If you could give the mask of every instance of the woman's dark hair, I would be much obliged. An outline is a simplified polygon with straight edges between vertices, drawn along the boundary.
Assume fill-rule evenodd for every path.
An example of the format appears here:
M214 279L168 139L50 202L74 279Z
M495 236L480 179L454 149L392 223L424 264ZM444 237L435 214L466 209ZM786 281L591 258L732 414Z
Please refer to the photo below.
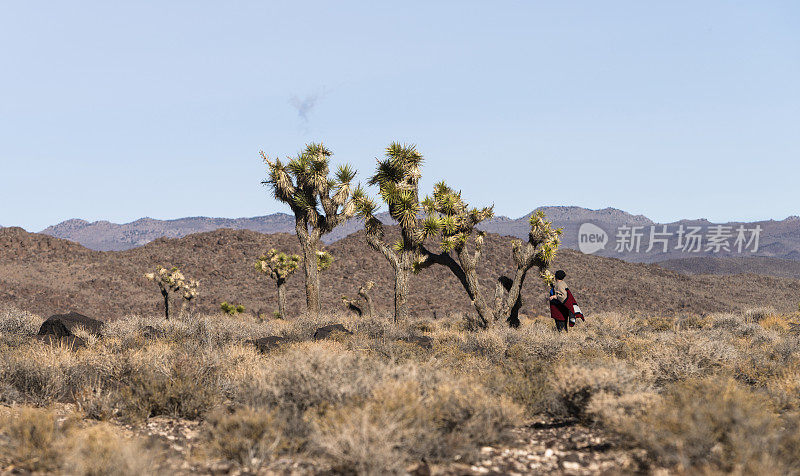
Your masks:
M555 278L558 280L562 280L566 277L566 273L562 270L558 270L555 274Z

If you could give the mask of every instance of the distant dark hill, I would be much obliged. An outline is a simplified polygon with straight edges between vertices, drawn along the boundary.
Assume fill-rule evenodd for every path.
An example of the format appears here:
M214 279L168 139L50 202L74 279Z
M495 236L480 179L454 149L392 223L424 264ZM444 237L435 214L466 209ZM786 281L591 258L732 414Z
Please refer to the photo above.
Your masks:
M757 226L762 228L757 253L751 253L749 248L740 254L734 245L735 235L728 240L729 252L723 249L718 252L708 250L708 237L714 224L704 220L684 220L666 225L670 236L666 253L660 244L648 252L651 228L658 232L662 231L664 225L654 223L643 215L633 215L617 209L610 208L595 210L577 207L540 207L555 226L563 228L563 247L578 250L579 246L578 232L582 224L591 223L604 231L608 239L605 248L594 254L636 262L652 262L708 256L716 258L758 256L800 261L800 217L791 217L778 222L773 220L750 223L724 223L733 235L740 224L749 230ZM294 218L286 214L278 213L261 217L232 219L199 217L170 220L141 219L131 223L119 225L103 221L91 223L81 220L70 220L46 229L42 233L80 243L93 250L125 250L141 246L158 238L179 238L195 233L211 231L222 228L245 229L262 233L294 233ZM491 233L526 238L529 229L528 214L519 218L496 217L481 224L481 229ZM678 242L677 232L682 225L686 229L693 226L700 227L703 243L699 252L688 252L677 248ZM617 249L619 231L622 226L639 227L636 232L642 235L639 250ZM364 228L361 221L353 218L322 238L325 243L333 243ZM387 213L378 216L386 224L393 223Z
M288 234L262 234L247 230L219 230L191 235L180 239L158 239L141 247L119 252L92 251L74 243L41 234L32 234L18 228L0 229L0 300L42 314L73 310L102 319L111 319L132 313L156 314L161 312L157 287L141 276L159 264L179 266L186 275L201 280L201 293L196 305L203 312L216 312L221 301L244 304L251 311L261 308L270 311L276 308L276 290L269 279L256 273L252 265L257 256L272 247L299 253L297 238ZM688 276L653 265L637 264L564 250L553 267L567 270L569 283L585 310L592 312L607 310L654 314L701 313L744 308L763 304L765 300L783 310L795 310L800 281L782 278L745 276ZM370 279L377 283L374 292L377 308L388 315L393 294L393 273L386 259L366 246L362 230L326 247L337 259L331 269L322 275L322 298L325 309L341 309L341 295L353 296L360 285ZM411 281L411 311L418 315L442 315L454 312L473 312L469 300L457 281L446 269L436 267L425 271ZM488 233L486 237L482 283L489 290L493 290L496 276L511 269L510 238ZM530 315L545 314L544 288L534 272L526 281L523 294L526 301L523 311ZM302 275L298 273L288 281L289 308L297 312L303 304Z
M659 266L685 274L709 274L718 275L755 274L800 279L800 261L766 257L729 258L701 257L674 259L657 263Z

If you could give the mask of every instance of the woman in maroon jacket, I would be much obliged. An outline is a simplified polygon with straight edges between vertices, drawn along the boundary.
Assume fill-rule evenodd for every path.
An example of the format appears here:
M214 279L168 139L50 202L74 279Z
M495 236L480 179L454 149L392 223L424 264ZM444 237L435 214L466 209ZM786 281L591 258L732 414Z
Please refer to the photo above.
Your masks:
M559 332L564 331L568 331L568 327L574 326L577 318L585 320L572 294L564 281L566 274L563 270L558 270L555 274L556 282L551 287L549 299L550 305L551 317L555 320L556 328Z

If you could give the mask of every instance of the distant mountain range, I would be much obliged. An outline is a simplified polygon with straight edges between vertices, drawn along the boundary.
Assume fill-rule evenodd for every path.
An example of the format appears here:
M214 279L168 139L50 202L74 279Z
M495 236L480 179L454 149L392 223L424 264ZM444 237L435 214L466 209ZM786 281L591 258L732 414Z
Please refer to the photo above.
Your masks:
M724 270L746 269L755 263L752 259L764 257L774 259L758 265L762 267L779 267L780 260L800 261L800 217L793 216L781 221L774 220L746 223L713 224L706 220L684 220L667 224L657 224L643 215L634 215L612 208L595 210L578 207L539 207L556 226L563 228L562 243L565 248L581 250L579 232L586 223L594 225L592 229L596 235L605 234L605 246L594 253L599 256L612 257L634 262L668 262L671 268L685 272L708 272L724 274ZM119 251L141 246L159 238L180 238L191 234L224 228L254 231L265 234L294 232L294 217L283 212L259 217L229 219L225 218L192 217L167 220L144 218L125 224L117 224L106 221L90 222L74 219L46 228L41 233L79 243L90 249L101 251ZM500 216L482 223L480 227L487 232L525 238L529 230L528 214L516 219ZM323 238L328 245L364 228L362 222L353 218ZM743 228L745 242L740 253L736 241L739 228ZM692 229L700 241L689 243L688 233ZM724 235L716 239L726 246L716 246L711 242L713 234ZM386 212L378 217L387 224L394 223ZM656 239L661 238L650 250L651 227ZM755 241L750 241L759 226L757 249ZM637 250L635 236L640 240ZM685 236L678 237L682 229ZM685 251L683 245L690 244Z

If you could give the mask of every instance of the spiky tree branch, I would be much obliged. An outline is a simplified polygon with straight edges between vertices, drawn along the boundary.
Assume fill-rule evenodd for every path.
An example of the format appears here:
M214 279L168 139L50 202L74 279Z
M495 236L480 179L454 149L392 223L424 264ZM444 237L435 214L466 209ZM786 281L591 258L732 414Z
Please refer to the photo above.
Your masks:
M471 209L461 196L461 192L457 192L442 182L435 185L433 197L426 197L422 203L427 215L423 223L425 236L439 236L439 254L422 255L417 269L436 264L447 266L461 282L479 315L479 325L486 328L501 317L513 324L521 303L521 288L528 271L534 266L538 267L543 278L548 279L550 274L547 268L554 257L559 244L560 229L554 229L541 212L534 213L529 220L531 227L527 242L516 240L512 241L512 251L515 268L513 279L503 276L498 278L499 284L497 288L493 305L488 304L478 280L478 270L481 260L485 233L475 229L479 223L493 216L493 207Z
M378 207L377 203L366 195L361 185L352 193L358 215L365 220L366 237L368 244L387 259L395 271L395 323L408 317L408 289L410 276L413 272L413 263L418 260L421 253L425 253L423 245L425 238L418 215L420 208L418 188L423 158L413 145L402 144L394 142L387 147L384 158L377 161L376 173L368 179L368 184L377 186L379 190L379 197L388 207L390 216L400 225L400 239L392 244L386 243L383 224L374 215Z
M319 279L319 268L315 265L320 246L320 238L354 215L355 211L355 204L352 199L351 183L357 172L348 165L339 166L331 178L329 164L332 153L321 144L311 143L295 157L284 163L279 159L272 160L262 151L261 156L269 168L269 175L262 183L269 186L272 190L274 198L289 205L295 217L295 229L303 250L306 287L307 311L315 316L320 314Z

